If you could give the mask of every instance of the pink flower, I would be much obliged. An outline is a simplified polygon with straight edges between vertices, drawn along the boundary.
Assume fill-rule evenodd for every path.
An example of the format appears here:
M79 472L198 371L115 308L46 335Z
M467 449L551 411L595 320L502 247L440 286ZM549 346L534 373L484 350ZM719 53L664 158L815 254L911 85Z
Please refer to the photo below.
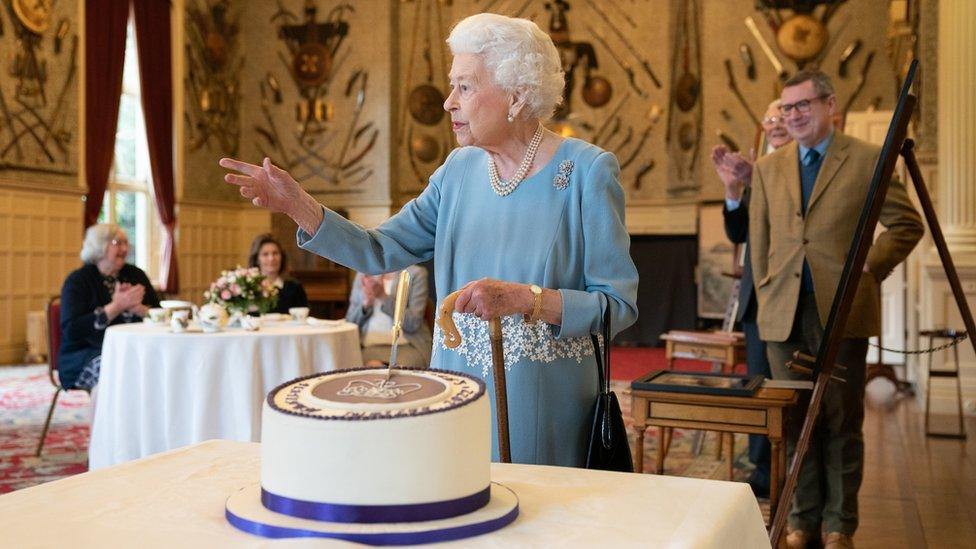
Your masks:
M232 296L231 292L226 289L221 292L221 298L225 300L229 300Z
M242 292L239 284L236 283L231 286L230 291L235 295L241 295Z

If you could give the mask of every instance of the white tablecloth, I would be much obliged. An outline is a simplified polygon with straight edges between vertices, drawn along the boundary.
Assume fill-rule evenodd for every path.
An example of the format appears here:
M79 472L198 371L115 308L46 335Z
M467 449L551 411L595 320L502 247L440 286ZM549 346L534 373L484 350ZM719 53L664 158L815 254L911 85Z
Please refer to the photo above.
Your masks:
M235 530L224 518L224 502L230 494L259 480L260 444L222 441L209 442L0 496L0 544L12 547L226 547L362 547L334 540L268 540ZM532 547L579 547L602 549L626 547L657 548L747 548L770 547L759 508L747 484L654 475L613 473L556 467L503 464L492 464L492 478L514 490L520 499L520 516L500 531L436 547L491 548Z
M168 328L146 324L117 325L109 328L105 336L89 453L89 468L96 469L214 438L242 441L260 441L261 405L271 389L288 380L317 372L360 366L362 362L357 326L345 322L331 326L311 326L288 323L267 323L256 333L233 329L216 333L171 333Z

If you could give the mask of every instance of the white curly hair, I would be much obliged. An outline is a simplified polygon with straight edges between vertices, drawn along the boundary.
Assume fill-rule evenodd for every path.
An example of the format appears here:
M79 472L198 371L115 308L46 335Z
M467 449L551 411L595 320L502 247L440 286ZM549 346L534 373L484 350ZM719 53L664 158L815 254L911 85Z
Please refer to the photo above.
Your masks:
M529 116L544 120L548 120L563 99L562 95L565 83L560 56L551 38L533 22L529 20L488 13L482 13L467 17L456 24L446 40L453 54L478 54L484 56L485 65L496 84L509 93L514 93L520 89L524 91L526 103L525 111Z
M85 232L84 240L80 254L82 262L94 264L99 262L105 255L109 243L114 239L125 235L124 231L118 225L114 224L105 223L90 226Z

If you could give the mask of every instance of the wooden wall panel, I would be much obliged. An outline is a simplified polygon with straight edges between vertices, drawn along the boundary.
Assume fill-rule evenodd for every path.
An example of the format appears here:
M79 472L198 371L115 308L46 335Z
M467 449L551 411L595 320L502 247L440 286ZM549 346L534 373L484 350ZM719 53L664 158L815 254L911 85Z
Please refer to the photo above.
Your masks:
M269 212L256 209L248 205L183 203L179 208L178 252L179 256L181 291L178 297L200 304L203 300L203 293L222 270L246 264L248 248L253 237L258 233L270 231L271 221Z
M65 276L80 265L79 253L82 240L82 210L78 192L37 192L19 189L0 188L0 363L21 362L26 351L26 328L28 311L42 310L50 297L58 293Z

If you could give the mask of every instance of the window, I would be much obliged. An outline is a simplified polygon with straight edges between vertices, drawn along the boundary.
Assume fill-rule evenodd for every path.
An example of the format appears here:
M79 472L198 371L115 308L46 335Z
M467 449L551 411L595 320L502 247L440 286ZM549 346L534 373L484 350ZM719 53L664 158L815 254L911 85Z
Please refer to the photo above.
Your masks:
M130 241L129 262L145 270L152 280L158 280L160 268L160 240L162 231L153 199L153 191L145 126L141 103L138 59L134 28L131 17L127 29L122 91L120 102L113 165L98 222L116 223L126 231Z

